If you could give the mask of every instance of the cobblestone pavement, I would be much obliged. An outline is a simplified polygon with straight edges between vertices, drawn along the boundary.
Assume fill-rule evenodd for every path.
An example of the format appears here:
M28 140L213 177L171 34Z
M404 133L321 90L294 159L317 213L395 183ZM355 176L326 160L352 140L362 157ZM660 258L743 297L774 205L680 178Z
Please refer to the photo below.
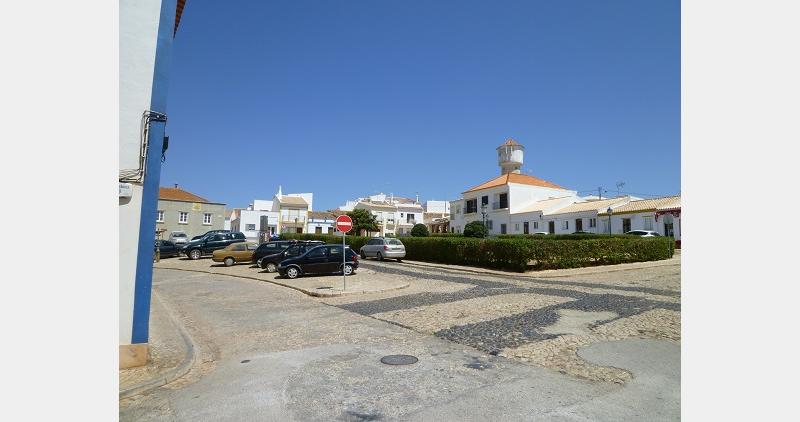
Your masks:
M680 260L673 260L675 264L596 273L543 279L497 274L478 274L455 270L431 268L387 262L362 261L362 266L381 274L389 274L413 280L406 291L388 292L378 297L373 296L343 299L322 299L327 304L472 347L494 356L503 356L545 367L580 378L621 384L631 379L631 374L625 370L592 364L580 357L577 351L594 343L630 339L659 339L680 343Z

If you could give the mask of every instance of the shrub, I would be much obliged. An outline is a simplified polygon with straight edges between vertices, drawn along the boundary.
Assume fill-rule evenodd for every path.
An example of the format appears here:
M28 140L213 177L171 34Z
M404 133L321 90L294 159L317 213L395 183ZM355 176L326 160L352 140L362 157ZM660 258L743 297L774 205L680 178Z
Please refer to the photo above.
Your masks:
M423 224L418 223L413 226L411 230L411 236L414 237L425 237L429 236L429 232L427 227Z
M482 238L486 237L488 233L486 226L480 221L474 221L465 225L463 232L463 236L467 237L471 237Z
M673 239L665 237L651 237L647 238L628 235L609 235L502 236L493 238L479 239L470 237L433 235L429 237L403 237L402 241L406 248L406 258L412 260L518 271L571 268L669 259L673 253ZM320 240L334 244L341 244L342 240L340 235L295 234L282 234L281 239ZM357 252L371 238L364 236L347 236L346 243Z

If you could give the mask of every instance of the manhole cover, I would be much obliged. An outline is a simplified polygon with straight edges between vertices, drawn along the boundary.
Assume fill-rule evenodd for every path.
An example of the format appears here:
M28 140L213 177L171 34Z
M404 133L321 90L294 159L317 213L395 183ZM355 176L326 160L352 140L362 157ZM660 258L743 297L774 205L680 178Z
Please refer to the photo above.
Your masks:
M388 355L381 358L381 362L388 365L404 365L413 364L419 361L416 357L409 355Z
M476 362L474 363L465 364L464 366L471 369L483 370L492 368L492 365L487 363Z

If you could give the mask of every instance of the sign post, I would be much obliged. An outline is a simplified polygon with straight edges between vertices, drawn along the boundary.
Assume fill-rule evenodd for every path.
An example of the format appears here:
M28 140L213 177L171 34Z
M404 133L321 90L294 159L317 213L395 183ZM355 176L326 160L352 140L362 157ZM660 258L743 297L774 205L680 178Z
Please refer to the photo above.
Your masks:
M342 243L343 247L342 251L343 257L343 265L342 269L343 273L343 290L346 290L346 274L345 270L346 264L346 245L345 243L346 233L350 231L353 225L352 220L349 216L345 215L341 215L336 218L335 224L337 229L342 232Z

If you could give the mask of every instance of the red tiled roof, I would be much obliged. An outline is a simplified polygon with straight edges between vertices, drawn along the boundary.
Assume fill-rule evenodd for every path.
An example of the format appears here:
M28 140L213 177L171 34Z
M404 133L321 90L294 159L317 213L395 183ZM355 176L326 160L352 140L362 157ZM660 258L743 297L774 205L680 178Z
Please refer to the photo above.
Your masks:
M558 189L567 190L567 189L548 181L529 175L514 173L508 173L490 180L482 184L463 192L464 193L505 185L509 183L523 184Z
M521 144L510 138L507 140L502 144L499 146L521 146Z
M212 203L204 198L179 188L169 187L159 187L159 200L169 200L178 201L193 202Z
M173 38L176 35L183 11L185 7L186 0L177 0L176 9L175 23L174 25Z

